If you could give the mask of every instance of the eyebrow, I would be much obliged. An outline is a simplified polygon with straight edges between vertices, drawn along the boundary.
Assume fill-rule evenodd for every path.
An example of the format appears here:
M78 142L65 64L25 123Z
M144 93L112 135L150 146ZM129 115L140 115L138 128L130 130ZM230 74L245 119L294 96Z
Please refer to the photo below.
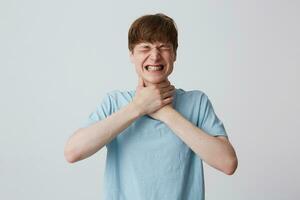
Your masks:
M140 47L150 46L153 44L149 43L141 43L136 46ZM165 46L170 47L171 45L167 43L162 43L158 45L158 49L159 48L163 46Z
M170 47L172 46L168 43L162 43L164 44L160 44L159 47L165 46Z

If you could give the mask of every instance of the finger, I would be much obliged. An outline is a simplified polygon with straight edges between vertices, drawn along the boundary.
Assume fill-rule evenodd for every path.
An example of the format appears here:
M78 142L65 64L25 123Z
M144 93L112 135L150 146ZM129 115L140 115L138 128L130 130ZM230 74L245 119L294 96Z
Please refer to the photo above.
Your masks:
M162 94L162 99L165 99L171 97L175 94L175 90L172 90L168 91Z
M173 96L170 97L163 100L163 105L166 105L172 103L172 102L174 98Z
M160 89L161 93L162 94L166 92L168 92L174 90L175 92L175 87L172 85L170 85L164 88L162 88Z
M167 80L164 81L158 84L159 89L160 88L164 88L169 86L170 84L171 83Z

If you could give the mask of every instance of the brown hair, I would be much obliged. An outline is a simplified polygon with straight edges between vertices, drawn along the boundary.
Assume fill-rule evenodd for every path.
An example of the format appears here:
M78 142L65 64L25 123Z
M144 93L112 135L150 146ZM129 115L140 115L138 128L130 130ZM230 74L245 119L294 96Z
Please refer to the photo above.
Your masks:
M173 19L161 13L156 13L158 14L150 15L146 15L142 16L134 21L131 26L128 33L128 47L130 51L133 51L135 45L141 42L157 42L155 41L164 42L169 42L172 44L175 54L178 46L178 34L177 30L176 25Z

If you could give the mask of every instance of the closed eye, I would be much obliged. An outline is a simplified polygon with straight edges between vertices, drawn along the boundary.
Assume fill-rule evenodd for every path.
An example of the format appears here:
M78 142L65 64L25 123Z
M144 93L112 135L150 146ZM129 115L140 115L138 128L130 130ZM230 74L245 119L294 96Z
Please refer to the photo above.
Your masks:
M170 50L171 48L171 46L169 45L162 45L161 44L160 49L165 50Z
M141 51L143 51L150 50L150 46L146 45L142 46L141 45L138 49Z

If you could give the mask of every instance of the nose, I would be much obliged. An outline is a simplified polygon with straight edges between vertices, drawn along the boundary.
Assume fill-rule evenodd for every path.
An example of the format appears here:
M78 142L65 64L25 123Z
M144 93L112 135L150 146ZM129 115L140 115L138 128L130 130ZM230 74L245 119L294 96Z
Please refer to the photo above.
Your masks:
M160 52L157 48L153 48L150 53L150 59L155 61L160 59Z

